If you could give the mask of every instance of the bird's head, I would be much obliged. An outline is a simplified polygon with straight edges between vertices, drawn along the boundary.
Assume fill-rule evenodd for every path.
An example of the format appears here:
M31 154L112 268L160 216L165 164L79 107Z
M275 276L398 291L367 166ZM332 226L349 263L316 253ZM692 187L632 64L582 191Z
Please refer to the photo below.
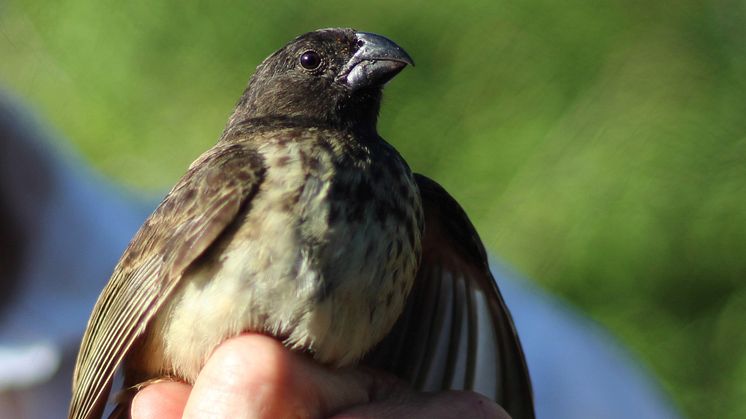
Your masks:
M413 64L412 60L402 48L383 36L347 29L336 28L317 30L300 36L267 58L258 66L236 108L229 125L253 118L296 118L347 129L364 130L375 129L383 85L392 78L408 64Z

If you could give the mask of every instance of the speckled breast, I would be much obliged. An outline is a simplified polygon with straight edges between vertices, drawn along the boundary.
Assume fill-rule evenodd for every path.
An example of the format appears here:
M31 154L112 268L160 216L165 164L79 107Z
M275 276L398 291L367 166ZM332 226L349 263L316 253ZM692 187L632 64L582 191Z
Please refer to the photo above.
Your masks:
M340 307L336 316L338 327L357 331L341 333L353 342L358 342L356 356L360 356L388 332L401 312L414 280L419 264L423 218L419 192L409 169L397 152L381 141L373 147L360 152L368 158L353 157L354 164L339 164L328 195L329 211L327 217L328 228L325 245L319 248L319 258L324 279L323 293L319 295L320 300L332 298L331 304ZM349 321L342 317L349 316Z
M316 307L315 320L308 323L308 334L315 337L296 346L307 346L322 361L342 365L354 362L388 333L401 312L416 275L420 257L423 217L419 192L409 168L397 152L382 140L362 143L350 137L345 138L321 132L315 139L300 143L303 171L308 174L298 198L301 217L298 226L302 247L309 253L310 262L318 273L314 298Z
M180 285L155 318L144 342L143 353L150 353L144 376L156 376L164 371L192 382L212 350L225 339L247 331L264 332L283 340L286 346L311 353L318 361L339 366L353 364L385 336L401 313L417 272L421 250L423 216L418 188L408 167L395 150L379 138L368 145L330 132L305 128L262 138L262 143L254 143L266 167L264 178L254 198L198 265L185 273Z

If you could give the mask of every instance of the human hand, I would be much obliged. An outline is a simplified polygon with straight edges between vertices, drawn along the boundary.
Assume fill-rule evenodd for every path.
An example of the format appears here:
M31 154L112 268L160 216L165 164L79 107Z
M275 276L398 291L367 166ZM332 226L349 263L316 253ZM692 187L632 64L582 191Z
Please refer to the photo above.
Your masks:
M211 356L193 386L176 382L158 382L145 387L135 396L132 406L132 419L209 418L332 418L337 419L392 418L509 418L502 408L489 399L474 392L448 391L433 393L421 393L410 390L406 384L392 376L365 368L331 369L318 364L303 355L292 352L270 337L257 334L245 334L227 341L220 345Z

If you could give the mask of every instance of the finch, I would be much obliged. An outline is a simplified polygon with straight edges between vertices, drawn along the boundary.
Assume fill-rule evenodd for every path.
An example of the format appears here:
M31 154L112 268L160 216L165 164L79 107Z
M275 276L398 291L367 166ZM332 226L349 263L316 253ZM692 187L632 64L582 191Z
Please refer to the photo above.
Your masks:
M301 35L259 64L216 145L199 157L145 222L121 258L93 310L78 354L69 417L76 419L101 417L116 370L122 368L125 388L165 377L193 383L213 349L226 339L248 331L264 333L328 366L339 367L360 363L391 372L421 390L472 389L493 398L515 418L533 418L531 387L523 353L512 320L491 274L482 242L459 204L437 182L412 172L400 154L376 132L383 85L413 61L403 49L383 36L349 29L324 29Z

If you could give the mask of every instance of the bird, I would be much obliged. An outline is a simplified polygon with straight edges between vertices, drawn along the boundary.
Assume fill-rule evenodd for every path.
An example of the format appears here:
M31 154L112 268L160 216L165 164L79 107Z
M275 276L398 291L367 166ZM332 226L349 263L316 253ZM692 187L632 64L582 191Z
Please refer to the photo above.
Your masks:
M414 61L404 49L384 36L348 28L328 28L302 34L265 59L256 69L215 145L196 159L141 227L121 257L93 309L82 340L74 373L69 419L89 419L103 416L116 371L122 371L124 389L167 376L192 384L212 350L224 340L248 331L266 334L332 368L359 364L388 371L420 390L464 389L478 391L494 399L515 418L534 417L530 379L521 345L509 311L490 272L484 245L461 205L435 181L413 172L398 151L376 132L384 85Z

